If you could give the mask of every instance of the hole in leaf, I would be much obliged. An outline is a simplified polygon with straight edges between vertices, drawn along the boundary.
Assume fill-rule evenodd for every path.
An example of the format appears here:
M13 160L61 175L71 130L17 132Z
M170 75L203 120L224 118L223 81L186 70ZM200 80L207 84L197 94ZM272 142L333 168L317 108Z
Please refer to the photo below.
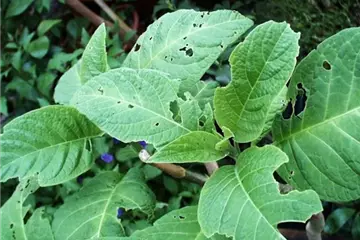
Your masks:
M201 16L202 19L204 17L204 13L202 13Z
M201 28L203 24L199 24L199 28Z
M301 83L299 83L297 84L298 90L298 95L297 93L294 109L294 114L297 116L305 109L306 105L307 98L306 94L306 90L303 87Z
M10 225L10 229L11 229L15 226L14 225L12 222Z
M168 56L165 56L165 58L166 60Z
M179 214L179 219L183 220L184 218L185 220L185 217L180 215Z
M287 105L285 109L282 114L283 119L290 119L290 118L293 113L293 106L291 102L291 98Z
M130 104L129 103L128 108L132 109L130 108L134 108L134 106Z
M149 40L152 40L152 37L150 37Z
M136 43L134 51L137 52L139 50L140 50L141 45L137 44Z
M294 175L294 171L291 170L290 173L291 177L292 176Z
M221 46L219 47L224 48L222 44L219 45Z
M207 15L210 15L210 12L207 12Z
M171 58L170 61L173 61L173 58Z
M182 47L184 48L180 48L179 51L186 51L186 47Z
M203 121L199 121L199 126L202 127L204 126L204 122Z
M185 53L186 53L186 55L190 57L193 56L193 51L190 47L189 49L187 49Z
M22 201L18 201L16 202L20 204L21 202Z
M98 90L102 95L104 91L103 91L102 87L99 87Z
M325 60L323 63L323 68L327 70L331 70L331 66L329 62Z
M184 40L188 39L187 38L186 35L183 39Z
M155 126L159 126L159 125L158 121L156 124L155 122Z
M193 26L194 27L196 27L198 25L194 23Z
M120 102L122 101L117 101L118 104L122 103Z

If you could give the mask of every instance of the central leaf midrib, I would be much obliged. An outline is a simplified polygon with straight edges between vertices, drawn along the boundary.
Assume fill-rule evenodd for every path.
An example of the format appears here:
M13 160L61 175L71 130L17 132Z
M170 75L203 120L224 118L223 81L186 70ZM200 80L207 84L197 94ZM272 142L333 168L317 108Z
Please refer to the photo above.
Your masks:
M272 144L277 145L285 141L287 141L294 136L310 130L332 121L351 113L356 111L360 110L360 106L359 106L355 108L354 108L349 111L343 113L334 117L330 118L315 124L302 129L294 133L295 132L292 132L289 134L284 138L283 137L280 141L276 141ZM289 120L292 121L294 117L293 117Z
M130 104L144 110L149 112L177 126L185 130L190 133L191 132L192 132L191 130L185 127L179 123L162 115L161 115L158 113L133 102L119 98L111 97L112 96L97 95L99 99L100 98L107 98L116 101L116 102L120 100L125 103L128 104ZM93 98L95 96L93 95L81 95L85 97L89 97ZM114 106L116 106L122 104L122 103L118 104L114 104Z

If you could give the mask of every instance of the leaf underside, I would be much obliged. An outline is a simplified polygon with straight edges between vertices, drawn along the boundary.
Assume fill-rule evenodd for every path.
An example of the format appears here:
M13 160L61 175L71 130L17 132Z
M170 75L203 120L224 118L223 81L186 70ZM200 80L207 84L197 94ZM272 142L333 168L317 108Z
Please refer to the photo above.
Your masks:
M216 171L205 184L201 192L199 203L198 216L199 222L205 236L209 237L216 233L234 237L234 239L257 239L261 240L266 239L285 239L278 231L276 227L278 223L289 221L304 222L313 214L322 211L322 205L316 193L312 190L308 190L303 192L293 191L285 195L279 194L278 185L273 177L273 172L282 164L288 161L287 155L274 146L267 146L262 148L253 147L244 151L237 160L236 166L225 166Z
M329 201L348 201L358 199L360 194L360 136L360 28L351 28L342 31L326 40L322 43L305 58L301 62L296 69L289 86L289 96L293 101L295 108L299 103L294 101L301 96L306 96L305 108L300 114L294 115L289 119L282 119L280 115L274 125L273 132L275 144L285 151L289 157L290 161L279 169L279 174L292 185L298 189L314 189L322 199Z

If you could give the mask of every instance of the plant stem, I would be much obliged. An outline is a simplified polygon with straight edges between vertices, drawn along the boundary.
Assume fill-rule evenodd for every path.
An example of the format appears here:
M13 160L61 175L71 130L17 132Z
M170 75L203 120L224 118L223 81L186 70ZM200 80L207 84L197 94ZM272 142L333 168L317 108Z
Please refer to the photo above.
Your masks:
M306 225L306 233L309 240L321 240L322 238L321 234L323 230L325 225L325 221L324 216L322 212L319 213L314 215L310 218L310 219Z
M166 163L149 163L171 176L175 178L183 179L196 183L203 186L207 179L204 175L190 171L180 166L174 164ZM139 154L139 156L140 160L146 163L149 158L151 157L149 153L144 149L142 149Z

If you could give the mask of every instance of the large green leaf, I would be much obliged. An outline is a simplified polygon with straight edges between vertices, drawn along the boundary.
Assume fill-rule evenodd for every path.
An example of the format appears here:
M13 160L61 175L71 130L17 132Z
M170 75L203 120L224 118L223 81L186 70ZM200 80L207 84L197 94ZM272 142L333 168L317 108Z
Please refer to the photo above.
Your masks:
M145 179L141 170L133 168L122 178L117 172L103 172L90 181L78 192L66 199L64 204L56 211L54 216L53 227L55 238L61 240L65 239L69 240L88 239L97 239L101 237L107 237L124 236L124 231L120 219L117 219L118 208L133 209L138 209L151 216L154 210L156 201L154 195L145 183Z
M207 103L213 104L213 100L215 92L215 89L219 86L218 82L214 81L209 81L203 82L205 81L199 81L190 91L190 92L198 102L200 107L203 109Z
M221 240L228 239L223 236L217 235L211 238L206 238L202 233L199 224L197 220L197 206L189 206L171 212L165 215L156 221L153 226L140 231L137 231L128 238L120 238L124 240L128 239L132 240L166 240L170 239L183 240L204 240L208 239L217 240Z
M78 62L62 75L55 89L54 96L55 102L62 104L68 104L76 91L85 83L93 77L98 75L108 70L106 48L106 32L105 25L102 23L94 33L91 38L84 51L82 57Z
M246 30L252 26L253 22L235 11L225 10L221 10L213 12L197 12L193 10L179 10L164 15L148 27L147 31L139 37L134 47L125 60L123 66L137 69L148 68L160 70L169 73L171 77L181 79L181 92L189 91L193 86L230 43L239 38Z
M227 87L217 89L215 93L214 103L215 109L215 117L220 127L225 126L233 132L237 142L249 142L257 139L263 134L265 129L268 130L277 112L281 111L284 104L278 97L291 75L295 66L296 60L299 50L298 41L300 34L294 33L286 22L278 23L270 21L255 28L246 38L244 42L239 44L232 53L230 57L230 61L232 74L232 80Z
M4 126L4 132L1 137L1 182L5 181L11 178L19 177L20 179L37 174L40 186L54 185L71 179L88 170L92 164L91 147L89 139L103 134L97 127L75 109L71 107L61 106L50 106L29 112L15 119Z
M27 240L35 240L35 238L27 238L27 231L30 229L25 229L25 225L23 219L26 214L29 210L30 206L23 206L24 202L29 195L37 190L39 186L35 178L33 177L24 180L20 182L10 199L1 207L0 211L1 223L0 222L1 229L0 233L1 239L8 240L6 239Z
M138 71L126 68L118 68L99 75L88 82L77 92L71 102L78 110L86 115L92 121L103 130L112 136L124 142L137 141L143 140L156 146L160 146L173 140L182 135L191 132L190 128L193 124L191 120L187 119L186 125L175 121L170 110L170 102L177 100L176 94L178 91L179 81L172 80L162 73L154 70L140 70Z
M295 114L289 119L282 119L280 115L273 128L273 134L276 145L286 152L290 159L289 163L279 169L280 175L293 186L299 189L314 189L322 199L332 201L347 201L356 199L360 197L360 93L360 28L351 28L342 31L324 41L301 62L296 69L289 86L289 96L295 106ZM306 99L305 108L299 115L298 111L302 99Z
M248 239L285 239L278 231L276 227L278 223L289 221L294 222L304 222L313 214L322 211L322 205L316 193L310 189L303 192L293 191L285 195L280 194L277 183L273 177L273 172L282 164L288 161L287 155L279 149L273 146L266 146L262 148L254 147L246 150L240 154L235 166L225 166L216 171L205 184L201 192L199 203L198 217L200 225L206 237L211 236L216 233L224 234L239 239L247 240Z

